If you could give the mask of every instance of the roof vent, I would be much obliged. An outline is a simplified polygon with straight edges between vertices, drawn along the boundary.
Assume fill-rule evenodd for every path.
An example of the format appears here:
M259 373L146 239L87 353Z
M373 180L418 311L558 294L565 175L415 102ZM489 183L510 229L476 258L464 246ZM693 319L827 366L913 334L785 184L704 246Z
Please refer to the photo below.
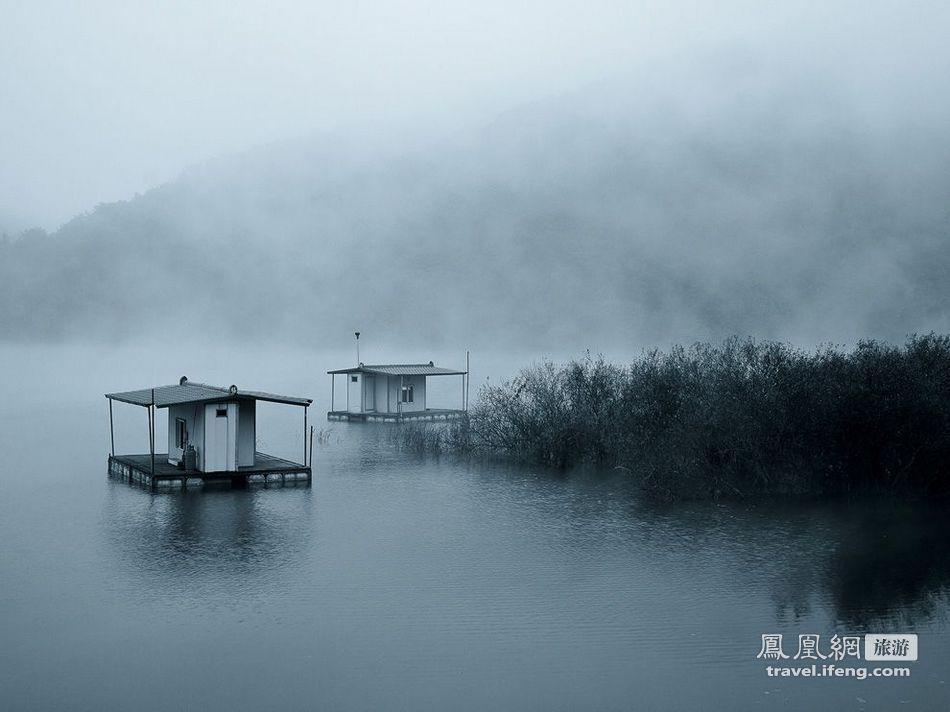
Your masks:
M430 362L427 364L431 367L434 367L434 363L431 359Z
M183 376L180 378L179 385L184 385L188 380L187 376Z
M231 395L235 395L239 392L237 386L232 384L229 388L229 391Z

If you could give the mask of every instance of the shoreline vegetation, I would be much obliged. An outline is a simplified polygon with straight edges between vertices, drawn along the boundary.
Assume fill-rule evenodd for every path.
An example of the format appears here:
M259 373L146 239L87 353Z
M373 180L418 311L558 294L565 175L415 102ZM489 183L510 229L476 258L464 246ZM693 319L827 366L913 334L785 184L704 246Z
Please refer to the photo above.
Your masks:
M922 496L944 495L950 491L950 335L911 336L902 347L864 340L849 352L828 345L810 353L782 343L732 338L718 345L675 346L667 352L651 350L624 367L590 356L561 365L546 361L524 368L517 377L498 386L481 386L467 421L439 427L411 424L401 427L397 436L402 447L425 452L453 452L478 457L501 457L531 464L567 468L585 464L628 471L648 494L664 500L750 497L760 495L830 495L876 493Z

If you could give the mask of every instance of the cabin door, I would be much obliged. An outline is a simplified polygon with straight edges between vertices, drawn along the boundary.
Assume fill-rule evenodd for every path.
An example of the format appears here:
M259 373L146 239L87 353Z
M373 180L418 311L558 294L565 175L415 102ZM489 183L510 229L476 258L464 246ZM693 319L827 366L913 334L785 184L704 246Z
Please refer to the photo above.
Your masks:
M364 409L367 411L375 411L375 377L367 375L364 378Z
M347 411L354 413L358 413L362 412L362 376L359 374L349 374L347 388Z
M219 404L209 404L206 409L206 445L204 471L208 472L231 471L236 471L236 441L237 403L221 403Z

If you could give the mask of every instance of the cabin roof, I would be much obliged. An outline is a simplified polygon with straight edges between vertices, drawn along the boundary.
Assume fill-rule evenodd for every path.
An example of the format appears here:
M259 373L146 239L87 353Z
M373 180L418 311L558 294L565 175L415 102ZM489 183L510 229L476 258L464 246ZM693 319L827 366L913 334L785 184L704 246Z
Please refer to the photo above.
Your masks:
M104 394L110 399L142 406L154 405L158 408L187 403L222 401L241 398L304 406L310 406L312 399L274 394L260 391L240 390L233 386L229 388L193 382L183 378L179 384L161 386L124 392Z
M362 373L392 376L427 376L450 375L465 375L465 371L457 370L434 366L431 361L426 364L404 364L370 365L360 364L354 367L328 371L327 374L347 374Z

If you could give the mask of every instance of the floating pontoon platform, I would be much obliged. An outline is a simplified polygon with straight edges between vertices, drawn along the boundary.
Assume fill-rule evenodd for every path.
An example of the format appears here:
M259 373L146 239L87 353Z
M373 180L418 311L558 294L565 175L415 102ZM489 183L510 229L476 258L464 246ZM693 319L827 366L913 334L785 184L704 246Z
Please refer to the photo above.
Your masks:
M240 466L237 471L204 472L195 470L184 470L168 463L168 455L155 453L154 462L151 454L142 454L109 456L108 469L110 476L147 486L154 490L161 487L176 486L183 488L192 484L202 484L211 482L228 483L235 488L243 488L252 483L305 483L309 485L312 480L311 467L257 451L254 466Z
M425 410L408 411L400 413L368 411L360 412L338 411L331 411L326 414L329 421L381 422L390 422L395 423L409 421L436 421L457 420L466 416L466 410L438 409L427 409Z

